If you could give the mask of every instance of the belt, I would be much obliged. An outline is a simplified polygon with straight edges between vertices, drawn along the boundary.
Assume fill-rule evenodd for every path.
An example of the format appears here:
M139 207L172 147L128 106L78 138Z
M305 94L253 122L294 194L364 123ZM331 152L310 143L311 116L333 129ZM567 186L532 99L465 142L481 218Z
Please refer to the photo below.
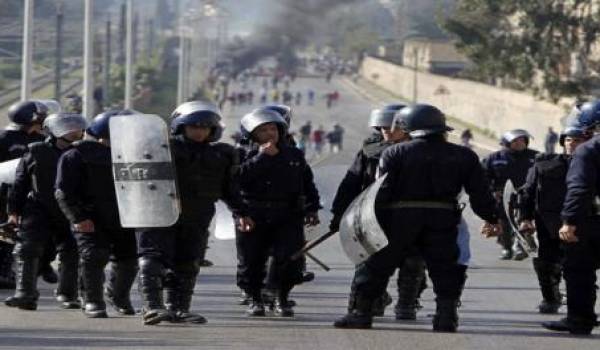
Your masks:
M409 208L413 209L437 209L452 210L456 210L460 209L457 203L444 202L432 201L399 201L386 205L385 208L396 209L405 209Z
M293 205L292 205L291 201L261 201L251 200L247 200L243 202L250 208L263 209L288 209L292 208Z

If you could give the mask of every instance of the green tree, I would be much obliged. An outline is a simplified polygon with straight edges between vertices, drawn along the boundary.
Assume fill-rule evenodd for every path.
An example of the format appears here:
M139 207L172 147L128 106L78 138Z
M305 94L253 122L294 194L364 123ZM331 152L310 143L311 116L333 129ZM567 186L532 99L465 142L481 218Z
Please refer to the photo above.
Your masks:
M457 39L457 48L468 56L475 64L478 75L486 80L501 78L509 80L523 88L533 90L536 94L548 96L551 100L555 101L564 96L584 96L589 94L594 85L589 71L596 63L591 61L592 47L600 31L600 11L593 6L594 0L573 0L568 2L560 0L460 0L453 15L445 21L444 28ZM575 58L578 62L578 69L573 69Z

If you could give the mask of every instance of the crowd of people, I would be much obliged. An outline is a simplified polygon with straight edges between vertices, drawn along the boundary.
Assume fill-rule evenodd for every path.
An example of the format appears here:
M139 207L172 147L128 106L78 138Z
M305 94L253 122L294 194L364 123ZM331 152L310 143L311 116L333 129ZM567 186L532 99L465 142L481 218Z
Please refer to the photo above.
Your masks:
M303 259L288 259L305 245L304 227L319 224L320 197L303 151L309 144L320 154L327 139L333 153L343 149L344 128L337 124L327 133L321 125L314 130L310 121L300 127L297 141L290 132L292 106L273 104L258 108L242 116L236 147L220 142L223 131L222 114L215 104L204 101L187 102L177 107L170 117L170 135L167 141L150 136L144 141L168 146L173 161L149 163L142 170L114 158L114 148L129 140L113 137L110 125L117 118L145 118L135 111L117 110L101 113L88 124L81 114L57 112L48 116L48 106L39 101L24 101L11 106L8 115L11 125L0 134L1 166L11 166L9 160L17 159L14 180L5 180L6 223L16 229L15 246L2 245L0 270L5 288L15 288L14 295L5 300L6 306L35 311L38 303L37 275L58 255L57 303L65 309L81 309L88 318L106 318L106 301L121 315L135 315L129 292L137 276L142 302L142 320L147 326L165 322L206 323L206 318L190 310L195 284L205 253L216 200L223 200L233 214L236 228L237 280L248 317L264 317L270 308L280 317L293 317L295 303L289 298L292 288L313 278ZM593 136L600 123L600 100L576 106L573 119L558 137L562 152L539 154L529 148L530 134L521 128L508 131L501 138L502 148L481 160L470 147L471 133L463 132L463 146L448 142L447 135L451 130L442 111L429 104L391 104L372 111L369 122L373 133L367 137L340 184L331 208L333 217L328 227L364 254L347 252L356 264L348 300L348 312L333 324L339 328L372 328L373 318L382 315L391 298L385 291L390 277L398 269L398 301L394 309L397 320L415 320L428 271L436 298L433 331L454 332L458 329L458 308L467 277L470 252L468 227L462 216L461 192L466 192L473 212L485 221L480 232L487 237L498 237L502 259L524 260L531 251L526 239L535 231L539 242L538 256L532 260L542 293L541 313L557 313L564 299L558 287L563 275L567 286L567 317L543 325L548 329L588 335L596 325L596 270L599 265L600 231L595 195L598 191L598 138ZM180 208L176 222L157 226L145 225L143 216L135 228L121 225L129 213L123 206L143 206L147 203L122 202L124 187L115 186L115 181L137 181L155 190L154 179L177 183ZM377 220L363 220L353 206L369 206L372 201L354 199L377 193ZM161 134L142 129L132 131L139 137ZM505 202L512 201L516 211L505 211ZM508 182L518 190L512 194L505 191ZM158 155L148 153L139 156L149 161ZM15 258L16 279L12 267L11 255ZM387 245L375 244L383 236ZM174 201L172 193L163 200Z

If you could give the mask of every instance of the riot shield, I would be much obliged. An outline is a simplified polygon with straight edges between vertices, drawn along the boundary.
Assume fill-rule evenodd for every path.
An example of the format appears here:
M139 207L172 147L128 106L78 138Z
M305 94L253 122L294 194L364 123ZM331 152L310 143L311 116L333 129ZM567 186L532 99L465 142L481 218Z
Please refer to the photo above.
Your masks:
M517 220L518 216L517 193L511 180L508 180L505 185L503 193L503 207L509 224L514 233L519 245L529 254L533 256L537 256L538 248L537 234L532 232L532 234L520 232L518 228L518 224Z
M21 159L22 158L18 158L12 160L0 163L0 184L13 185L15 180L16 174L16 169Z
M109 122L113 173L121 223L123 227L167 227L173 225L180 216L180 206L176 183L175 171L170 150L169 136L166 123L157 115L140 115L116 116L111 118Z
M366 260L367 258L383 248L388 244L387 238L376 217L376 201L379 190L387 175L384 175L367 188L356 198L345 212L341 221L339 233L342 246L346 254L354 264L359 264Z
M233 219L232 212L228 208L226 204L220 201L216 203L216 212L211 222L209 231L213 234L216 239L221 240L230 240L235 239L236 232L235 231L235 223Z

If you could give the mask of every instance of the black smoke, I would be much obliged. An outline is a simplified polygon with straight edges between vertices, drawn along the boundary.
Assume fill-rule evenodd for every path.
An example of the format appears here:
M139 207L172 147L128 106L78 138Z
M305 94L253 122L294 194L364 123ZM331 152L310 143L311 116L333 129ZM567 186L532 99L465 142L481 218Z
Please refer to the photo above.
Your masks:
M296 51L306 46L319 33L331 13L342 6L349 6L359 0L271 0L270 4L274 10L268 18L258 19L265 22L257 30L244 40L239 41L228 47L226 54L232 61L234 74L252 66L262 59L268 57L276 57L281 68L289 72L293 72L297 61Z

